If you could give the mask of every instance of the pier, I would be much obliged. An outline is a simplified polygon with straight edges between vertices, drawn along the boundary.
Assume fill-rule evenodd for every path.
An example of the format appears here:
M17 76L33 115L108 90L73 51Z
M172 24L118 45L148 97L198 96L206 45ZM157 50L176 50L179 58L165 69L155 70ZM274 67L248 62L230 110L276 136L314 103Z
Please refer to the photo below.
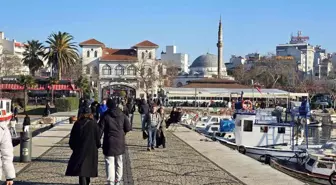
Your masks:
M147 141L142 139L142 133L140 127L140 117L137 113L134 118L134 129L126 135L127 149L123 159L124 164L122 184L127 185L139 184L154 185L160 184L189 185L244 185L242 184L251 185L304 185L304 183L280 172L268 166L228 148L217 142L206 142L204 137L193 131L183 127L179 127L174 131L167 131L167 148L163 149L162 147L150 152L146 150ZM69 136L72 126L66 119L62 123L45 132L42 133L33 139L33 161L29 164L14 162L18 177L14 180L16 185L54 185L61 184L65 185L78 184L78 178L64 176L66 168L71 154L71 150L68 145ZM99 151L99 177L92 179L92 185L101 185L106 183L104 157L100 148ZM16 162L19 155L18 150L19 146L15 146L15 160Z

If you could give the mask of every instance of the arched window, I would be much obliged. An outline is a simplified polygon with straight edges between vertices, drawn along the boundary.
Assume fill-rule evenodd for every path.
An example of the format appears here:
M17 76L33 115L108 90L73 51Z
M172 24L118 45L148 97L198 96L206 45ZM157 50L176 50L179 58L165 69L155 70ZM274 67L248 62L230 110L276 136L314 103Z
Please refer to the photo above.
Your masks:
M99 73L98 69L99 68L95 66L94 68L94 72L93 70L94 74L98 74Z
M86 66L86 74L90 74L90 67L88 66Z
M124 75L124 67L120 65L119 65L115 68L116 74L117 75Z
M103 75L111 75L112 73L111 67L110 66L106 64L107 65L103 66L102 71Z
M98 52L96 50L94 53L94 57L97 57L98 56Z
M90 57L90 51L87 51L87 57Z
M148 77L150 75L152 75L152 69L150 68L148 68L147 73Z
M152 59L152 52L149 52L149 57L147 58Z
M142 53L142 59L146 58L145 57L145 53L143 51Z
M135 66L132 65L128 67L127 70L127 74L130 75L136 75L136 71Z

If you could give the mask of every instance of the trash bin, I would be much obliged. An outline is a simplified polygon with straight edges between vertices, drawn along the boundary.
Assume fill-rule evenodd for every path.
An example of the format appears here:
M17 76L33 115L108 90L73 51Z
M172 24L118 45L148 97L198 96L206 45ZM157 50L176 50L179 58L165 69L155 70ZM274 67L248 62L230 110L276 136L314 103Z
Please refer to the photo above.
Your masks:
M31 162L32 148L32 132L28 131L29 132L21 132L20 135L20 162Z

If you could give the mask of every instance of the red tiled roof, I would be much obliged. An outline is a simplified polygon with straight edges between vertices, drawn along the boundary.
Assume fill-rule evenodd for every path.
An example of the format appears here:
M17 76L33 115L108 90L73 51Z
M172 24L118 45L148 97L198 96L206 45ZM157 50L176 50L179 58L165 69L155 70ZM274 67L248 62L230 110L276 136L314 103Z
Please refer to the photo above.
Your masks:
M15 42L15 47L24 47L26 45L24 44L19 42Z
M92 38L92 39L87 40L80 43L79 46L90 45L96 45L105 47L105 45L101 42L97 40Z
M120 49L104 48L103 50L103 54L101 58L99 59L102 61L116 61L114 60L121 61L137 61L137 55L135 50L133 49Z
M146 40L144 41L143 41L139 43L134 46L133 47L133 48L144 47L154 47L155 48L160 47L158 45L150 41Z

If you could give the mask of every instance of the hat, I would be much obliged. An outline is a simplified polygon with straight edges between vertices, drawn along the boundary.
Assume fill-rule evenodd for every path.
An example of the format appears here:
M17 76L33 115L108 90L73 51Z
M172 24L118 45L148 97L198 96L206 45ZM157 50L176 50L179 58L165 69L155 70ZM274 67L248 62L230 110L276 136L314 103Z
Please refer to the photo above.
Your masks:
M117 103L116 99L108 99L106 104L109 109L113 109L117 107Z

